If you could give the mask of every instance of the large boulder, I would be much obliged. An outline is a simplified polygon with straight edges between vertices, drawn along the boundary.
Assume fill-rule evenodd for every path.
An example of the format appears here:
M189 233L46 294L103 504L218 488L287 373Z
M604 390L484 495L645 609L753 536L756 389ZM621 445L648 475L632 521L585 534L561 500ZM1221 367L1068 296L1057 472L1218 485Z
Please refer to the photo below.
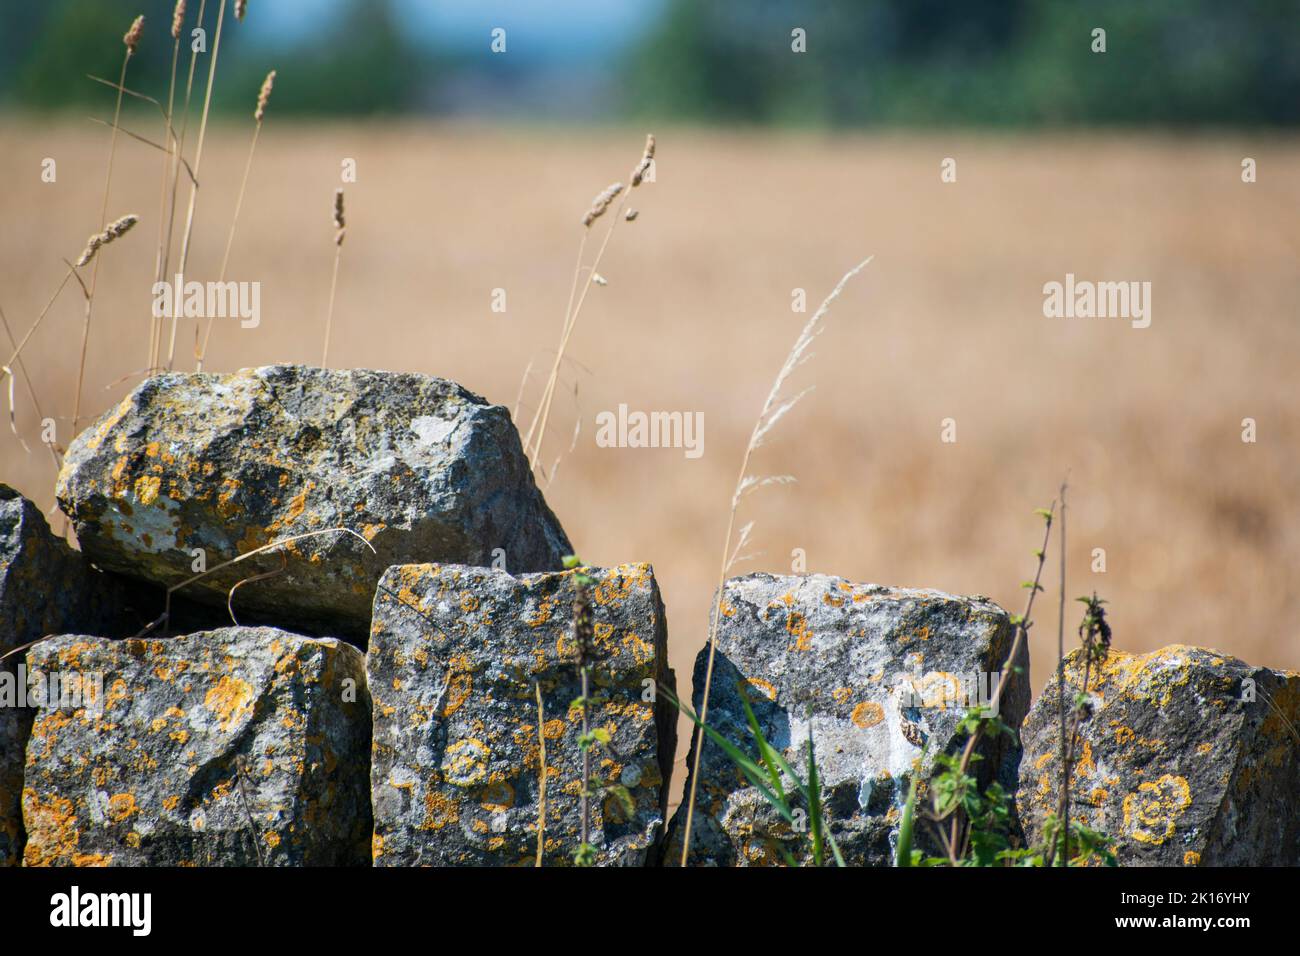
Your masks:
M1252 666L1215 650L1176 645L1139 656L1114 650L1089 672L1087 695L1093 716L1081 723L1071 779L1071 816L1112 839L1120 864L1163 866L1300 865L1300 814L1295 811L1300 788L1300 674ZM1057 810L1060 788L1060 737L1057 684L1054 677L1034 704L1023 730L1024 754L1018 804L1027 837L1040 841L1046 818ZM1081 652L1075 651L1066 659L1066 700L1072 705L1085 677Z
M536 687L542 692L541 734L545 737L545 865L570 863L579 844L582 771L580 709L572 705L581 695L573 622L574 572L512 576L502 571L462 566L419 565L391 568L378 585L367 663L374 704L372 787L375 865L531 865L535 860L541 792L541 750ZM601 865L639 865L650 861L663 824L675 739L675 714L665 698L655 693L655 682L673 685L667 664L665 614L651 567L641 564L590 571L597 583L589 589L595 656L590 723L610 735L592 751L593 788L602 788L591 802L591 840Z
M70 631L119 636L132 627L129 598L119 583L91 566L85 558L52 533L39 507L9 487L0 483L0 658L41 637ZM26 676L20 653L0 662L0 866L15 865L21 860L23 837L20 806L23 754L33 711L19 705Z
M371 826L368 789L369 705L362 654L349 644L330 638L308 638L269 628L233 627L168 639L105 640L66 634L29 650L28 665L42 697L27 749L23 801L26 865L131 866L365 865L368 861Z
M740 694L748 696L763 734L805 779L810 735L814 745L826 814L833 834L848 865L890 865L894 857L901 812L913 774L929 779L937 754L956 751L966 740L955 728L969 705L989 701L1012 648L1013 630L1007 614L988 599L851 582L827 575L781 576L759 573L728 580L724 586L707 722L731 742L756 755ZM782 863L784 851L810 860L807 837L781 819L714 741L705 739L688 862L693 865L761 865ZM982 785L996 777L1013 794L1019 746L1006 734L986 739L975 769ZM999 717L1016 729L1028 708L1028 679L1007 675L1011 680L1001 698ZM664 862L678 864L685 830L685 799L672 820ZM693 709L701 709L708 653L707 645L696 658ZM687 793L701 737L696 733L688 760ZM1016 662L1027 672L1027 652Z
M151 377L72 443L56 488L60 505L72 519L83 550L103 568L169 586L269 542L332 528L350 528L370 543L341 531L297 541L279 553L260 555L190 584L183 593L222 606L237 581L271 573L234 593L234 610L244 618L315 633L362 637L368 628L375 584L387 566L428 559L485 565L500 557L512 572L559 569L570 543L537 489L508 411L449 381L412 374L272 366L223 375L169 373Z

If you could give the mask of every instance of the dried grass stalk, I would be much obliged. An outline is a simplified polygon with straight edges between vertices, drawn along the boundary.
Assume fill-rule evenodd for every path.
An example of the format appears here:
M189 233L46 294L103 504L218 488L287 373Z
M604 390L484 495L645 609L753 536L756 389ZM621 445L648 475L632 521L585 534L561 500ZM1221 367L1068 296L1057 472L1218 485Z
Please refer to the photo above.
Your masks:
M744 453L738 478L733 492L708 637L708 656L699 719L701 725L707 721L710 690L714 668L717 630L721 615L722 592L728 574L735 563L743 557L741 552L749 540L754 522L747 523L736 534L735 523L740 501L748 491L767 484L787 483L793 480L790 476L760 477L749 474L750 458L778 421L794 407L810 389L805 389L788 400L781 397L793 371L810 358L809 348L824 329L824 318L847 284L871 261L870 256L845 274L802 329L779 371L756 422ZM681 862L682 867L687 865L691 841L693 816L699 782L703 740L696 747L688 799ZM647 144L647 153L652 156L653 140Z

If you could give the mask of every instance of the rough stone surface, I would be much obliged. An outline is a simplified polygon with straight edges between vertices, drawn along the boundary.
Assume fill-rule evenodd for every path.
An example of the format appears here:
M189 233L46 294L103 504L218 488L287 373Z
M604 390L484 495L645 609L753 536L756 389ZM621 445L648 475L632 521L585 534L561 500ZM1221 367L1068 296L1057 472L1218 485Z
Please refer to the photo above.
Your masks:
M379 585L367 662L374 703L372 794L375 816L374 865L532 865L536 851L539 802L540 753L535 685L543 694L547 768L545 864L568 864L579 843L579 796L582 787L579 710L570 705L581 696L573 626L573 572L513 576L497 570L459 566L415 565L390 568ZM663 696L647 693L647 681L673 682L667 666L664 610L651 567L637 564L591 572L597 583L591 590L595 645L592 726L608 729L610 741L593 749L593 777L598 784L621 783L635 803L630 816L610 790L592 801L592 839L601 865L638 865L649 861L662 826L675 743L675 714Z
M47 635L72 631L118 635L129 625L126 596L119 584L91 567L85 558L52 533L39 507L7 486L0 484L0 656ZM23 752L32 717L31 709L16 707L22 655L16 655L0 663L0 866L15 865L21 860L23 837L20 806Z
M487 565L501 548L507 568L516 572L558 569L571 546L535 485L508 412L449 381L412 374L274 365L227 375L169 373L150 378L72 443L57 487L59 503L72 519L83 550L104 568L168 586L193 575L193 549L203 549L208 568L274 540L333 527L348 527L367 538L377 555L351 535L339 533L299 541L282 554L259 555L190 586L184 593L223 606L232 585L256 573L281 572L238 589L234 603L241 620L266 622L305 631L359 637L367 631L376 581L389 565L428 560Z
M39 707L26 754L23 816L28 836L25 865L260 865L291 865L363 865L368 862L371 825L368 794L369 701L361 652L332 638L308 638L269 628L233 627L168 639L111 641L69 634L38 645L27 653L34 674L81 674L83 691L80 703L63 693ZM102 697L94 691L96 674L102 679Z
M1092 669L1087 686L1094 716L1081 726L1076 767L1071 774L1072 816L1113 839L1120 864L1166 866L1300 865L1300 815L1295 810L1300 787L1300 675L1257 667L1212 650L1176 645L1139 656L1112 650L1104 663ZM1024 754L1018 803L1026 835L1038 840L1047 813L1055 811L1059 793L1059 697L1053 680L1034 704L1023 730ZM1067 660L1067 701L1072 701L1084 680L1078 651Z
M928 779L936 753L955 751L965 738L955 736L955 726L967 708L967 686L983 674L986 700L1011 650L1013 632L1007 613L986 599L956 597L933 590L896 589L823 575L781 576L754 574L725 582L707 721L729 740L755 754L737 684L743 685L765 736L806 779L809 734L813 736L824 801L834 835L848 865L892 865L901 813L912 773ZM715 742L705 743L689 861L693 865L760 865L781 863L780 845L798 857L810 842L776 815ZM1014 794L1018 747L1004 735L983 745L986 758L975 765L986 784L994 774ZM1022 677L1007 685L999 715L1010 727L1018 727L1028 706L1028 682ZM671 866L679 862L686 815L685 801L672 820L664 861ZM708 647L696 658L693 709L701 708ZM686 766L694 767L697 734ZM1027 653L1019 662L1027 670Z

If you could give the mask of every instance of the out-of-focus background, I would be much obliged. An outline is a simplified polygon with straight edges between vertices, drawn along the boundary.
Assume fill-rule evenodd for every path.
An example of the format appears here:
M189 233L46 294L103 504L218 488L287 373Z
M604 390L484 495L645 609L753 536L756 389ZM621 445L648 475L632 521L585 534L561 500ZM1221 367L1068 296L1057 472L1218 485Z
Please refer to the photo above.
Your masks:
M795 473L799 484L754 493L742 507L761 555L738 569L789 572L797 548L810 569L853 579L985 594L1019 612L1042 528L1034 513L1070 475L1068 599L1095 590L1108 600L1118 648L1140 651L1178 642L1215 646L1255 663L1299 669L1300 285L1300 22L1294 3L841 0L822 3L558 0L547 4L252 0L243 24L226 15L187 279L216 279L248 151L256 91L268 68L280 71L253 163L228 278L262 283L260 328L217 322L208 369L318 360L334 250L329 206L345 160L355 160L331 354L334 364L437 373L513 407L525 368L545 369L560 332L584 211L597 190L629 173L649 129L658 135L656 179L633 195L639 219L619 226L575 333L544 459L562 458L546 496L588 562L653 561L667 601L672 658L683 692L703 640L732 487L755 414L807 314L791 310L798 289L812 308L859 258L876 257L836 305L815 357L793 384L817 386L755 458L760 473ZM123 32L138 11L149 19L127 86L164 99L171 65L171 2L5 2L0 48L0 305L16 337L27 329L98 221L110 131L114 92L85 76L117 77ZM96 415L134 386L146 361L162 155L134 139L119 138L108 214L140 213L142 224L102 261L87 375L88 407ZM79 295L64 293L24 354L44 409L69 441L82 316ZM1084 280L1151 282L1151 323L1044 317L1043 286L1070 273ZM594 417L618 407L705 413L705 451L597 448ZM23 384L17 384L16 425L31 451L0 427L0 479L50 507L55 473ZM1032 642L1034 687L1042 687L1055 657L1056 560L1052 560ZM162 137L157 107L128 100L122 126L152 140ZM525 383L519 417L526 425L542 385L538 374ZM193 327L182 324L177 367L192 368ZM195 104L206 85L207 55L197 58ZM957 442L940 441L943 420L955 420ZM44 159L57 160L57 181L42 181ZM946 158L955 159L956 183L940 181ZM1257 442L1241 441L1245 418L1256 422ZM210 50L217 0L206 3Z

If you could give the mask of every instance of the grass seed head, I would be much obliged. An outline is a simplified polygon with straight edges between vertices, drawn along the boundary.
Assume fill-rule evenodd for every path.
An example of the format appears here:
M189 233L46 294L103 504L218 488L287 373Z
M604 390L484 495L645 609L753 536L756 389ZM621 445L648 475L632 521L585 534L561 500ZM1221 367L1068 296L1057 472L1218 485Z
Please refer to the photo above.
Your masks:
M76 263L77 267L85 266L93 260L100 248L109 244L127 233L138 221L138 215L128 214L108 225L104 231L90 237L86 247Z
M173 19L171 29L171 35L173 39L178 39L183 26L186 12L186 0L177 0L174 10Z
M594 198L591 207L584 217L583 222L584 227L590 227L595 220L599 218L606 212L613 201L623 191L623 184L619 182L614 182Z
M130 28L123 37L123 41L126 47L128 56L133 55L137 48L143 32L144 16L140 15L135 18Z
M341 246L345 237L346 224L344 214L344 192L342 188L338 188L335 193L333 211L333 223L337 230L335 240L335 244Z
M256 121L260 124L263 120L265 109L268 103L270 95L272 91L276 74L276 70L271 70L267 75L262 85L258 96L257 105L254 115Z
M235 0L234 7L234 12L237 20L242 21L245 17L247 5L247 0Z
M652 134L648 134L642 158L634 169L631 178L631 186L634 188L640 185L646 172L650 169L654 158L655 150L655 138Z

